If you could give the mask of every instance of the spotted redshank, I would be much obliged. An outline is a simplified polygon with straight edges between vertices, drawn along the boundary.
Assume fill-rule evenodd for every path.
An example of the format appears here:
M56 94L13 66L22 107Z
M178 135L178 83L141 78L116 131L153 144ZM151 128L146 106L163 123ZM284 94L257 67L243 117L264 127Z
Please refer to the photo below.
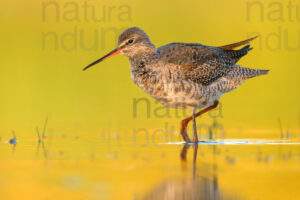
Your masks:
M119 37L117 48L84 68L84 70L114 55L119 54L125 55L129 58L131 69L132 81L152 97L166 107L175 108L187 108L192 112L191 117L182 120L180 132L186 143L198 142L196 123L196 117L201 115L217 107L221 95L235 89L247 79L268 73L268 70L250 69L236 64L239 59L247 54L252 48L247 44L256 37L239 42L219 47L213 47L195 43L171 43L157 48L153 45L145 32L141 29L137 27L127 28ZM193 140L190 139L187 133L187 125L192 120L193 122ZM245 46L237 51L233 49L241 46ZM196 112L199 108L204 108L202 111Z

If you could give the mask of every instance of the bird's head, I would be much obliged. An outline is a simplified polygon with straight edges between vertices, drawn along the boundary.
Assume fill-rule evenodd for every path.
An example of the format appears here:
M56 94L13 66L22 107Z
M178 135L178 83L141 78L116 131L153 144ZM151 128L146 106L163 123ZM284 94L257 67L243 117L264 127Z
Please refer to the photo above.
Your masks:
M146 53L155 49L155 47L151 42L149 38L145 32L141 29L137 27L132 27L125 30L125 31L121 33L118 39L118 47L106 55L85 67L83 70L85 70L90 67L110 57L115 55L120 54L124 55L130 58L132 58L138 55L139 54Z

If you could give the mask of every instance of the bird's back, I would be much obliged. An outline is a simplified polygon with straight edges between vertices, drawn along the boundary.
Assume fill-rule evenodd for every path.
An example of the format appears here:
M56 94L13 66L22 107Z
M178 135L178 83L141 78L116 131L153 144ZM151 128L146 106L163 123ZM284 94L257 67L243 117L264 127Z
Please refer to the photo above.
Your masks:
M206 102L212 99L218 100L218 99L223 93L228 92L236 88L247 79L250 78L267 73L267 70L259 70L242 67L236 64L239 59L247 54L251 49L249 45L237 50L233 50L239 43L235 43L235 46L226 45L224 49L221 47L212 47L199 44L189 43L172 43L156 49L160 68L165 74L164 78L166 83L169 83L169 98L180 95L194 103L198 101ZM239 44L244 44L242 40Z
M168 107L193 107L199 108L207 105L216 100L218 100L223 93L228 92L236 88L248 78L267 73L267 70L257 70L248 68L244 68L236 64L239 59L247 54L252 48L248 45L237 50L232 49L242 44L248 43L244 41L221 47L212 47L199 44L189 43L173 43L160 47L156 51L157 62L145 68L149 70L148 74L143 72L143 76L148 77L147 79L143 78L140 80L146 80L140 86L153 97ZM153 77L155 82L149 82Z

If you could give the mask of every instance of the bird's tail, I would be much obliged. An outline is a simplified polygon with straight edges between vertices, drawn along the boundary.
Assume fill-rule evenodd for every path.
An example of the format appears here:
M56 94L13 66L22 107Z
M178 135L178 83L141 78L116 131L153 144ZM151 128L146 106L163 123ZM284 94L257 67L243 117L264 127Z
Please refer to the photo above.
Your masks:
M236 77L243 79L246 79L255 77L260 75L264 75L268 74L269 70L254 69L238 66L240 65L235 65L234 69L227 75L231 76Z
M222 88L221 91L225 93L226 92L232 91L232 90L237 88L240 85L247 79L252 78L257 76L262 75L268 74L269 70L265 70L255 69L248 68L237 65L234 65L231 71L227 74L226 73L225 79L221 79L220 81L224 81L224 82L221 87Z

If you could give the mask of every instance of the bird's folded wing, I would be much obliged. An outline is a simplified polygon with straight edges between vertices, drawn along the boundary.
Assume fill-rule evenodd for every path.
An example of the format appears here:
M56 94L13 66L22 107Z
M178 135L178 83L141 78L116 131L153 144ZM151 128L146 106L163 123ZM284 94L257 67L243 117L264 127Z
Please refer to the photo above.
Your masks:
M215 80L226 74L231 70L231 66L235 64L235 60L231 59L227 52L222 49L215 47L210 47L198 44L174 43L158 48L158 52L160 59L161 64L170 68L170 70L175 72L181 76L181 78L205 85L209 85Z

